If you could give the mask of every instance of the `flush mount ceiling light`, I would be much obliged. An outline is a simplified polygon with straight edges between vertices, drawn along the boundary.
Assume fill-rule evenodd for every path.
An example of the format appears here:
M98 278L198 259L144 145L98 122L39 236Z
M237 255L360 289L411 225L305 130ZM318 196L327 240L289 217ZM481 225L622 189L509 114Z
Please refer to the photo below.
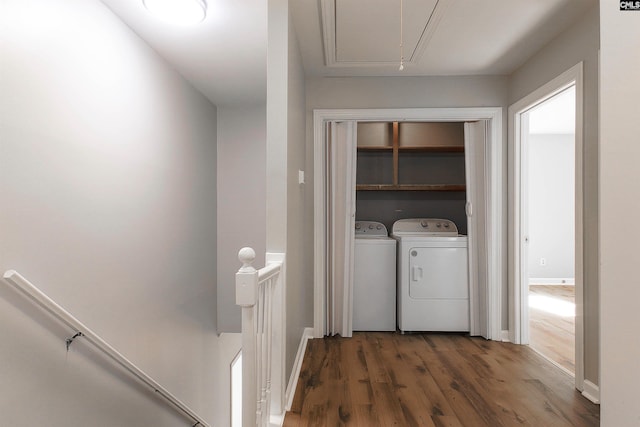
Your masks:
M143 3L147 10L161 19L167 22L184 25L191 24L195 24L203 21L206 16L207 4L205 0L142 0Z

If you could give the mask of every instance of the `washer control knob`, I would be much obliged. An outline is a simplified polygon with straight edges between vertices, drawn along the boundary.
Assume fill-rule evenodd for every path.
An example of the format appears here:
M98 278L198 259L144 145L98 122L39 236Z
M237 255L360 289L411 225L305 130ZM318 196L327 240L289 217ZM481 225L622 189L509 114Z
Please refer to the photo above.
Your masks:
M441 228L442 226L442 224L438 222L436 225L437 228Z
M382 228L382 226L381 225L377 225L376 228L377 230L381 230Z
M369 227L369 229L373 230L374 229L374 225L372 224L370 224Z
M445 223L444 226L446 228L450 228L450 224L449 223Z
M427 220L422 220L420 223L423 228L428 228L428 224L429 224Z
M360 223L356 223L355 225L355 229L357 230L361 229L361 225Z

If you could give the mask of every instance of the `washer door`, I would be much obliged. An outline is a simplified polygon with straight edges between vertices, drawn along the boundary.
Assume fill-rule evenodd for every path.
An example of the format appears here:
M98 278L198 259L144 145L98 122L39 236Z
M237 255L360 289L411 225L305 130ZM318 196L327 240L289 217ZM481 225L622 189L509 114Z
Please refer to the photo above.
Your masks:
M409 249L409 297L416 299L469 299L467 264L467 247L417 247Z

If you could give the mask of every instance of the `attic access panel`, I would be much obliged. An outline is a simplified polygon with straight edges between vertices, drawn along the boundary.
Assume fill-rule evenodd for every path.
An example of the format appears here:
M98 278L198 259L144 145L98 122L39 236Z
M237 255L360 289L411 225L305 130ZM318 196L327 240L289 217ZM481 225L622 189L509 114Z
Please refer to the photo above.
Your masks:
M321 0L325 47L325 58L328 66L375 66L397 64L400 60L400 1L380 0ZM405 63L416 62L432 34L443 12L438 0L403 0L403 42Z

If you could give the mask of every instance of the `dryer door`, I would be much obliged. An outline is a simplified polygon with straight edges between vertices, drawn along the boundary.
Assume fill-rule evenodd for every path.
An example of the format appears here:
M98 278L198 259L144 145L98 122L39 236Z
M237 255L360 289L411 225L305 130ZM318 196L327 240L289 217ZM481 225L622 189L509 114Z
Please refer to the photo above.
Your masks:
M467 265L467 251L466 247L417 247L409 249L409 297L415 299L467 299L469 295Z

